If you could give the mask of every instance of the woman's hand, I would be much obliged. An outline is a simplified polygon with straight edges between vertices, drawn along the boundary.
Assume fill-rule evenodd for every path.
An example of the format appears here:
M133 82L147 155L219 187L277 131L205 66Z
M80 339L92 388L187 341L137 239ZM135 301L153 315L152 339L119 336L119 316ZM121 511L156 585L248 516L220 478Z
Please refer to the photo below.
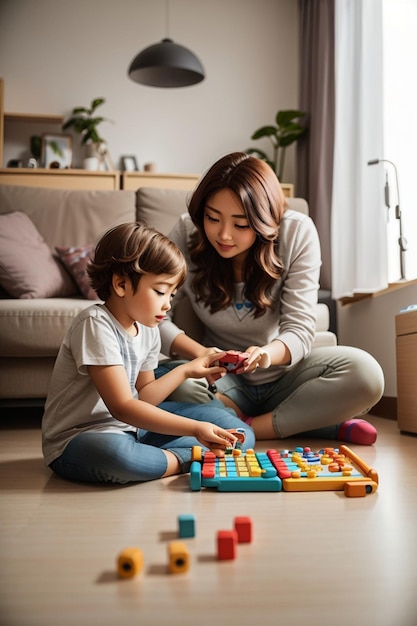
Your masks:
M211 450L218 457L224 456L224 452L226 448L231 446L237 439L232 433L214 424L207 422L197 422L194 435L199 442L205 447Z
M251 346L246 349L246 351L249 355L244 368L237 373L245 372L246 373L251 373L255 371L260 367L264 369L270 367L271 363L271 357L268 351L261 347L257 346Z

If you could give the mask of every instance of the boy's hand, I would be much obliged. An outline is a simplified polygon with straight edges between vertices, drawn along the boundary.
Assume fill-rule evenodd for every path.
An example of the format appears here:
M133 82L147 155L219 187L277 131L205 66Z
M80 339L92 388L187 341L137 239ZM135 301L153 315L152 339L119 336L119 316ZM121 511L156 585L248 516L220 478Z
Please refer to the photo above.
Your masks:
M229 431L209 422L198 422L196 426L195 436L200 443L205 447L209 449L219 457L224 456L224 450L228 447L232 446L237 439L238 438Z
M187 363L186 368L187 378L206 378L209 384L213 384L216 380L225 375L226 371L225 368L214 364L218 362L219 357L223 356L226 352L222 351L220 352L216 352L199 357Z

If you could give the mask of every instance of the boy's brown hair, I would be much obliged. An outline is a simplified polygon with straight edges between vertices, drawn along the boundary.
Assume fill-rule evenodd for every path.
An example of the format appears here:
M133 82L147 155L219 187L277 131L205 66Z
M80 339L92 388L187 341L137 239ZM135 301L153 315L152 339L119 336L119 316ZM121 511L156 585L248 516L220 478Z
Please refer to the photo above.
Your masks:
M179 276L178 287L182 285L186 276L186 263L182 253L176 245L163 234L138 222L122 223L112 228L103 235L97 244L94 253L94 257L88 265L87 270L91 285L101 300L106 301L111 295L112 278L114 274L128 277L131 281L134 292L136 292L141 276L145 274L166 274Z

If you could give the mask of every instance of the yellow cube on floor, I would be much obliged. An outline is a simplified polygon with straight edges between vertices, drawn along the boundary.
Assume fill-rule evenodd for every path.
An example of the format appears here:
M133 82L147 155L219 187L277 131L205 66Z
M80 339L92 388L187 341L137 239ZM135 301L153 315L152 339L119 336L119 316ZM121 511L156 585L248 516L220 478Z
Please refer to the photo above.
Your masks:
M186 546L183 542L178 541L174 541L169 543L168 547L169 567L170 573L183 573L188 571L190 563L190 559L188 550Z
M125 578L129 578L133 577L141 571L143 566L143 555L142 551L138 548L133 547L129 547L124 549L119 555L117 561L117 568L119 577Z

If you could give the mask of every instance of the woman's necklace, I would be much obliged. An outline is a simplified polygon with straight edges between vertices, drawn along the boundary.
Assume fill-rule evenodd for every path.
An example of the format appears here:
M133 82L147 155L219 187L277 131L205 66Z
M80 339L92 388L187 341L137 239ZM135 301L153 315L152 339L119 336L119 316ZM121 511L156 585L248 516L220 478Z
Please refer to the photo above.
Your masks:
M235 284L235 288L234 307L235 313L238 319L241 320L253 309L253 305L250 301L245 298L243 293L244 289L244 284L240 282Z
M243 309L244 308L250 310L253 306L253 304L249 301L246 301L242 302L235 302L235 308L239 311Z

